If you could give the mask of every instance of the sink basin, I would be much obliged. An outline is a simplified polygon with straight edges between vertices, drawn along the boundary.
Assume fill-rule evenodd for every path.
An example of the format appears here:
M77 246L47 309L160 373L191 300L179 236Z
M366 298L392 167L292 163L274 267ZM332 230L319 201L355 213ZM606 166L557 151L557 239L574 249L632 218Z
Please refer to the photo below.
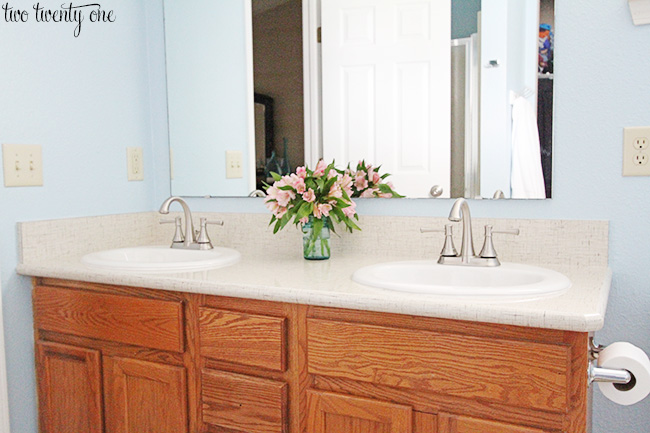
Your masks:
M363 267L354 272L352 279L360 284L397 291L424 294L489 297L514 297L556 294L563 292L571 286L570 280L562 274L555 271L529 265L504 263L497 267L481 267L441 265L433 261L403 261L384 263Z
M156 273L187 272L199 271L232 265L240 260L240 253L234 249L219 247L215 247L210 250L197 250L173 249L166 246L144 246L138 247L124 248L100 251L88 254L82 257L81 262L91 268L101 270Z

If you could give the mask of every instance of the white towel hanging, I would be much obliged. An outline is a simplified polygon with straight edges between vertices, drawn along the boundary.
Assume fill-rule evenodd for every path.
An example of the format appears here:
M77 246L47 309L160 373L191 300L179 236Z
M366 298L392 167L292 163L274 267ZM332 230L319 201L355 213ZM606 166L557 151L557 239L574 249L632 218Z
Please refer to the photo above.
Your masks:
M512 103L512 145L511 198L546 198L544 179L542 169L539 136L535 111L532 104L522 95L517 95Z

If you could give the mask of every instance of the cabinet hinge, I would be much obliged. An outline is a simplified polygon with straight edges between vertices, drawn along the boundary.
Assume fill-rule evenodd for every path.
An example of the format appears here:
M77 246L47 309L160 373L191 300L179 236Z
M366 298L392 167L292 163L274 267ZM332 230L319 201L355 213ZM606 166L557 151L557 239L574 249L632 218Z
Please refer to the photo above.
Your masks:
M321 43L322 41L322 34L321 27L318 27L317 30L317 43Z

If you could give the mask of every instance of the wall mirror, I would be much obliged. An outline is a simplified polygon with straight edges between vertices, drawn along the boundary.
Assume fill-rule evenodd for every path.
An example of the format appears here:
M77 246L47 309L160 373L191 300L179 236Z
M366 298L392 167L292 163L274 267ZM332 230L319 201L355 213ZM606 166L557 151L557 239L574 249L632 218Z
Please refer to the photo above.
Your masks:
M168 109L172 194L184 196L248 196L271 171L287 171L305 163L313 164L320 158L335 159L340 167L364 159L389 173L397 191L409 197L429 197L433 186L441 187L440 197L550 198L552 149L554 0L420 0L407 3L399 0L239 0L201 1L164 0Z

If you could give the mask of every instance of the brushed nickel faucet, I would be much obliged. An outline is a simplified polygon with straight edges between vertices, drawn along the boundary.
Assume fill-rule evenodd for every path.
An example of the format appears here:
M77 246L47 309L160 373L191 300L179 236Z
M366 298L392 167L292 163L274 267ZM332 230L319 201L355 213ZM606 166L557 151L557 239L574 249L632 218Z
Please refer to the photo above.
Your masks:
M438 264L451 265L460 265L484 267L492 267L500 265L492 240L492 235L496 233L519 235L519 229L499 230L494 230L491 225L485 225L485 238L483 246L479 255L476 255L473 243L471 216L468 202L463 198L458 198L454 203L451 209L448 219L453 222L462 222L462 240L460 253L457 253L453 244L452 231L452 227L449 223L445 228L445 244L438 260ZM423 233L437 231L444 231L435 229L419 229Z
M194 228L192 215L188 205L181 197L173 196L165 200L160 207L159 213L168 215L170 206L175 201L179 203L182 207L184 212L185 226L184 230L181 229L181 217L176 217L174 221L169 221L175 223L176 227L174 237L172 241L171 248L178 248L202 250L213 249L213 246L207 232L207 225L212 224L223 225L223 221L211 221L206 218L200 218L200 232L196 232ZM168 221L161 221L162 224Z

